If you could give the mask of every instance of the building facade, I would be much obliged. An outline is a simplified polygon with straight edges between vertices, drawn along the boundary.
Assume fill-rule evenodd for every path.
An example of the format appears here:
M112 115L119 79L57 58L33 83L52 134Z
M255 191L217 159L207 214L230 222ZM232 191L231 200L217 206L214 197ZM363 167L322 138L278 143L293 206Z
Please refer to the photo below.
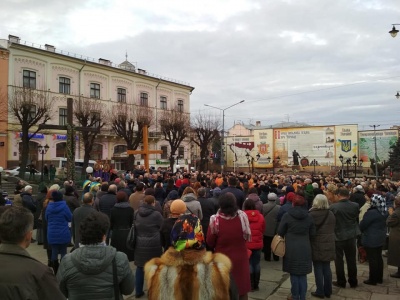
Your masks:
M50 120L45 124L62 125L67 125L67 98L71 97L76 100L83 101L95 101L96 107L92 113L101 113L101 117L107 119L95 141L94 146L89 159L111 163L118 169L129 169L133 166L127 166L126 142L115 134L110 125L110 120L115 116L113 112L117 106L129 108L133 111L141 107L146 107L151 110L153 117L153 122L149 129L149 149L162 150L164 154L156 154L150 155L150 166L168 165L169 145L163 139L157 119L165 110L178 110L190 115L190 95L194 88L188 84L150 74L142 69L138 69L127 60L118 65L101 58L97 61L78 55L57 49L51 45L26 44L15 36L9 36L9 40L0 40L0 68L7 67L7 72L0 72L0 90L5 88L8 93L8 97L2 98L2 108L7 106L4 100L12 101L14 90L22 88L27 88L42 91L51 102ZM58 158L66 157L66 130L42 130L33 135L37 127L33 127L31 134L33 134L29 147L29 162L36 162L40 161L38 146L47 144L50 148L43 159L47 162L57 162ZM9 113L5 119L7 123L4 130L4 117L0 117L0 143L5 133L5 144L0 150L5 152L4 159L1 163L10 167L18 164L20 160L21 135L19 121ZM83 158L84 154L81 134L77 132L75 158ZM141 155L135 155L135 161L139 164L144 164ZM2 59L3 53L7 53L7 59ZM75 118L74 125L79 126ZM182 150L183 158L186 153Z

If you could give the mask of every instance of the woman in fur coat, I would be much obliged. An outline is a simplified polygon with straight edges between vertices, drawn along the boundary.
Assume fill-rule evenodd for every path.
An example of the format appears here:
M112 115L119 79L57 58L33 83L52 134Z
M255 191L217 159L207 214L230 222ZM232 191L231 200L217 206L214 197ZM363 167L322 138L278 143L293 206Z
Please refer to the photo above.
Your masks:
M145 268L145 276L148 288L148 300L168 300L172 299L191 300L221 300L229 298L230 275L231 263L228 257L220 253L212 253L206 251L204 237L199 219L193 214L180 216L176 222L171 232L171 236L172 246L159 258L155 258L146 263Z

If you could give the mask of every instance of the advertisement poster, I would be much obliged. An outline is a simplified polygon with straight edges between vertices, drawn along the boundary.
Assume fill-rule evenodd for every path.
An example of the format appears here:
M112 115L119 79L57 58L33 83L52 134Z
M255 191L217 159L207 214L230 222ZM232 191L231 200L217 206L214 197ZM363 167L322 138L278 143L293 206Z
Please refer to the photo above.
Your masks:
M283 166L300 166L305 167L313 164L315 159L315 165L326 166L334 165L335 145L335 135L334 126L330 126L328 127L310 127L294 128L274 129L274 157L280 157L280 164Z
M253 136L249 137L240 136L229 136L226 140L225 154L226 166L233 169L238 168L244 168L249 167L246 155L246 153L250 153L256 159L257 151L255 148L254 140Z
M358 125L339 125L335 127L336 149L336 163L335 161L336 166L341 166L341 163L339 157L341 154L343 157L343 161L346 161L349 157L353 162L353 157L354 155L358 156ZM357 159L359 162L359 157Z
M254 141L255 147L251 154L254 158L258 153L260 156L258 160L253 163L256 168L271 168L273 165L273 129L261 129L259 130L254 130Z
M396 144L398 137L398 130L376 130L374 134L373 129L368 131L359 131L359 152L360 156L363 161L363 167L370 167L370 160L375 158L375 142L374 138L376 134L376 143L378 163L380 162L387 161L389 157L390 146Z

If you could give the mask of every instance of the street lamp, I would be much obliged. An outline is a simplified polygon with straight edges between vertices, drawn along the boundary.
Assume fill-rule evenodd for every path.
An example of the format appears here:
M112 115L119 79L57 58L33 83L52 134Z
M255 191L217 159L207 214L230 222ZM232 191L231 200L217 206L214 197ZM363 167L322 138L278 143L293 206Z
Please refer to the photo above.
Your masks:
M395 96L397 99L400 99L400 94L398 90Z
M4 169L2 168L4 167L0 167L0 186L2 186L2 173Z
M344 159L342 155L342 153L339 157L339 159L341 163L342 167L341 165L341 174L342 180L344 178L343 169L344 160L342 159Z
M254 161L258 161L260 157L260 155L258 152L255 159L248 151L246 154L247 160L249 167L249 173L250 171L250 163L251 165L251 173L254 173Z
M316 159L313 159L311 163L312 163L313 167L313 172L312 176L314 176L316 171L316 165L317 163Z
M38 145L38 150L40 155L41 153L41 159L42 163L41 170L41 182L43 182L44 170L44 156L47 152L50 147L46 144L45 146L40 145L39 147Z
M347 173L346 174L348 178L349 176L349 166L351 163L351 158L347 158L346 162L347 168Z
M225 172L224 171L224 126L225 110L244 102L246 100L242 100L226 108L222 109L221 108L206 104L204 104L205 106L214 108L219 110L222 111L223 115L222 127L221 142L220 160L221 168L221 173Z
M358 177L357 176L357 156L355 155L351 158L353 159L354 169L354 178Z
M273 161L273 175L275 175L275 168L278 163L279 165L280 158L278 155Z
M395 26L396 25L400 25L400 24L391 24L393 25L392 30L389 31L390 35L394 38L396 37L398 32L400 31L396 29Z

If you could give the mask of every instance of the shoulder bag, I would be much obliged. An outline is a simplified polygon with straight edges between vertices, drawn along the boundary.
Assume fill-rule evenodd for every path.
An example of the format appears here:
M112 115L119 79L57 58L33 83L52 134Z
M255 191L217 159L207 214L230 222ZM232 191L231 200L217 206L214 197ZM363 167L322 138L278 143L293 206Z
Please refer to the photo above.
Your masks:
M134 215L134 217L133 222L128 234L126 242L126 247L130 250L134 250L135 248L137 235L136 231L136 227L135 223L137 214L137 211Z
M277 234L276 234L273 239L271 243L271 249L274 254L279 257L283 257L285 254L285 239L279 235Z

